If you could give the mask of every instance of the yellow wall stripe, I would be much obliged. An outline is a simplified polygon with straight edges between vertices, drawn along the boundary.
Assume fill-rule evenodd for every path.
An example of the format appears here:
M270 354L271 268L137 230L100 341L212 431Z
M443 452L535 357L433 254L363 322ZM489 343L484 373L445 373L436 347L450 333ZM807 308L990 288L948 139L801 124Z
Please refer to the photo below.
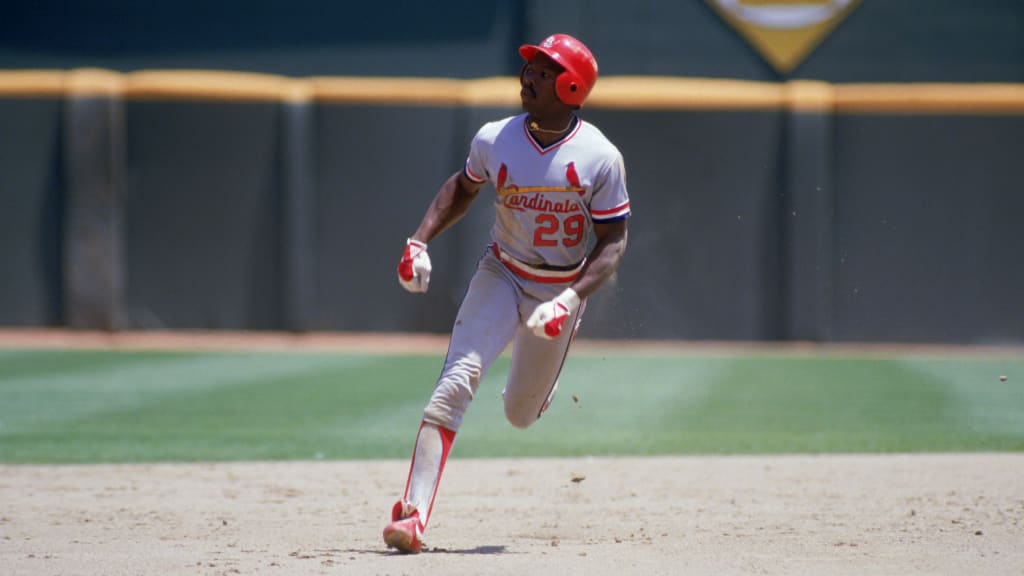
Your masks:
M60 96L64 94L66 73L60 71L40 70L0 70L0 96L10 97L55 96Z
M838 86L836 90L836 109L845 112L943 114L1024 114L1024 84L905 84L897 85L875 84L851 84Z
M0 97L110 97L119 95L130 100L187 100L354 103L390 105L519 107L518 85L515 76L464 80L433 78L314 77L296 78L266 74L204 70L148 70L126 73L90 68L63 71L47 70L0 70ZM796 80L780 83L719 79L633 76L601 77L586 106L592 109L711 110L787 109L802 112L930 114L1024 114L1024 84L830 84L825 82Z

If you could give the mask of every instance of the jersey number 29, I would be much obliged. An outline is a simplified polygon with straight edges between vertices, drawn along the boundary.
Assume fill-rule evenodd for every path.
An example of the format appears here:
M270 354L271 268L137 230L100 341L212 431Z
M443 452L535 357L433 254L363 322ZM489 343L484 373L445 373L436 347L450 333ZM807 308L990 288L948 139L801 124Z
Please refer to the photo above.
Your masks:
M559 233L560 223L559 219L551 214L539 214L535 220L537 226L534 233L534 246L555 246L559 243L556 237ZM565 246L569 247L577 245L582 241L584 234L584 217L579 213L566 218L561 224L564 234L561 243Z

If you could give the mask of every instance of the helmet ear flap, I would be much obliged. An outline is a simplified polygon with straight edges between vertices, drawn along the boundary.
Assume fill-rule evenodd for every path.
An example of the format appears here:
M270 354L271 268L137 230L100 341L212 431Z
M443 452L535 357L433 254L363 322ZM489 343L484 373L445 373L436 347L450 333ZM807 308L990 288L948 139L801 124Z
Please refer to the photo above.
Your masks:
M581 87L575 75L571 71L565 70L556 78L556 93L559 99L566 104L572 106L580 107L585 99L586 95L581 93Z

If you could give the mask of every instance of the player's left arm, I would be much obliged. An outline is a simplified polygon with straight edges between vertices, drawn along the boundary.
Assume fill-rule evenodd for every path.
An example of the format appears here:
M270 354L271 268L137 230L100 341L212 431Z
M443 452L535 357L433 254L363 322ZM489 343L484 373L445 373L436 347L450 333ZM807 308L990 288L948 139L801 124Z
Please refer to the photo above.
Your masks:
M582 301L599 288L615 271L625 251L627 240L627 230L626 218L604 223L595 223L594 228L597 241L586 262L579 278L553 299L538 305L525 324L539 337L549 339L557 338L561 334L565 322L579 307Z
M627 243L627 218L605 223L595 223L594 228L596 243L585 264L578 279L569 286L575 291L581 300L585 299L597 290L614 272L618 266L625 252Z
M630 216L629 199L626 190L624 160L617 151L613 161L606 164L596 180L594 196L590 207L593 220L593 228L596 244L588 256L580 277L569 286L578 296L580 300L584 300L599 288L616 270L625 252L627 243L627 222Z

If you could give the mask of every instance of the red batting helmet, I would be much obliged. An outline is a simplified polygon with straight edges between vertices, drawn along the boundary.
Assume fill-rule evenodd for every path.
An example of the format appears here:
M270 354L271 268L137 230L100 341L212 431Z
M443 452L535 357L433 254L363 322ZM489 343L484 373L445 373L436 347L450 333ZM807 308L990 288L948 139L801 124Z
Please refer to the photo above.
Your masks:
M519 53L527 62L531 61L538 52L545 54L565 70L556 78L556 95L563 103L573 106L582 106L596 82L598 74L598 66L596 60L588 48L580 40L565 34L553 34L537 45L524 45L519 48Z

